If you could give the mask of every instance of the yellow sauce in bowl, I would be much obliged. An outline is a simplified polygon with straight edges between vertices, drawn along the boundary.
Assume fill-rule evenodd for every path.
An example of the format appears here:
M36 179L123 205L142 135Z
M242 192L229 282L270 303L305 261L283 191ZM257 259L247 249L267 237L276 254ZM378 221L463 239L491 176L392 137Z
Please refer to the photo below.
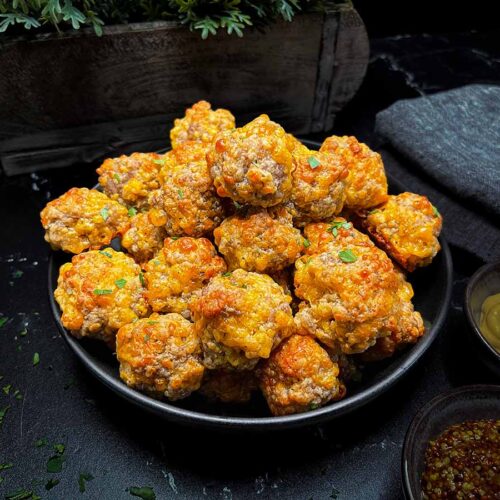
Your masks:
M500 293L497 293L486 298L482 305L480 321L480 329L483 336L496 351L500 352Z

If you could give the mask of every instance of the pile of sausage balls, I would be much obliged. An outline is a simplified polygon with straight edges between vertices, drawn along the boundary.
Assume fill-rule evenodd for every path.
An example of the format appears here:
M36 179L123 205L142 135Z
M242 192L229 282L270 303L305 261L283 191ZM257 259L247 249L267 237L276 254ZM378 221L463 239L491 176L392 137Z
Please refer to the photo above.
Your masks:
M225 109L212 110L209 103L202 101L194 104L170 131L172 150L165 154L139 153L108 159L98 168L99 189L73 188L47 205L40 214L46 240L54 248L76 255L61 267L55 297L62 312L62 323L75 337L100 339L116 351L121 377L127 385L159 399L178 400L198 390L204 397L228 403L247 403L255 390L261 390L273 415L284 415L311 410L346 396L346 384L359 375L358 365L387 358L425 334L423 320L412 304L413 289L405 274L429 263L440 249L437 237L443 224L440 214L426 197L411 193L388 195L387 182L381 157L353 137L328 137L317 152L309 149L264 114L242 127L236 127L233 115ZM112 239L120 237L122 252L109 247Z

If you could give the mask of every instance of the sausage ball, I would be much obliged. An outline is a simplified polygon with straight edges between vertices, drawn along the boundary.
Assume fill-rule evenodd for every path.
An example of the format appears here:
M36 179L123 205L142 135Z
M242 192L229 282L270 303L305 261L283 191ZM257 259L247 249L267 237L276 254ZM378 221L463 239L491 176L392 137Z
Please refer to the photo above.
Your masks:
M54 294L62 312L61 322L77 338L88 337L102 340L113 348L116 333L120 327L147 315L149 311L140 277L140 267L127 255L109 248L98 251L90 251L74 256L70 262L61 266L57 287Z
M130 227L122 236L121 244L134 259L138 263L142 266L159 252L163 246L163 242L166 236L166 229L162 226L158 227L151 223L148 213L139 213L130 218Z
M221 201L216 195L205 157L206 147L203 143L187 142L182 144L176 149L167 153L159 176L161 187L150 195L149 201L151 205L150 219L156 226L164 226L169 236L179 236L183 235L197 237L209 234L220 224L224 216L224 209Z
M138 209L148 208L148 199L149 193L159 187L158 175L161 163L161 156L155 153L133 153L129 156L123 155L117 158L109 158L96 170L99 175L98 182L102 187L104 192L111 198L125 205L136 207Z
M196 103L190 108L186 109L185 116L180 119L175 119L174 126L170 132L171 146L175 149L185 142L192 141L207 143L211 142L217 133L227 130L232 130L235 126L235 118L228 110L222 109L212 110L210 103L202 100Z
M293 332L293 318L290 306L291 298L284 293L283 289L268 276L238 269L233 272L217 276L211 280L192 304L192 309L196 330L202 341L204 365L209 369L226 368L241 370L249 370L254 368L259 359L268 357L272 349Z
M293 216L295 225L302 226L309 222L327 219L338 214L342 210L346 195L346 179L348 171L344 164L334 155L324 152L313 151L301 145L295 148L293 154L295 168L292 174L293 182L293 189L288 206Z
M272 206L288 199L292 191L292 181L293 161L291 152L294 148L294 139L279 125L270 120L267 115L261 115L243 127L221 133L216 136L214 143L208 150L207 159L209 167L218 195L222 197L229 197L240 203L266 207Z
M214 370L206 370L204 378L199 392L208 399L214 401L220 401L224 403L245 403L249 401L253 393L258 387L257 380L253 371L236 371Z
M388 336L391 332L391 328L398 329L393 323L393 315L397 305L402 301L399 292L402 287L407 287L408 303L413 293L410 284L406 282L403 274L397 270L384 252L376 247L367 236L360 233L343 219L338 218L331 225L320 223L306 226L305 233L311 243L307 251L316 252L302 257L297 261L294 281L296 295L303 300L295 317L296 325L299 333L313 335L332 349L347 354L361 353L374 345L379 337ZM408 307L410 316L416 315L410 302Z
M362 222L363 226L378 244L384 250L407 271L414 271L416 267L427 266L441 248L437 238L441 230L442 224L442 218L437 210L425 196L406 192L395 196L391 195L383 205L369 212Z
M203 377L204 368L200 361L200 342L194 331L194 325L180 315L174 313L163 315L153 313L150 317L121 327L116 338L116 350L117 358L120 364L120 377L129 386L149 394L157 398L165 397L171 400L178 400L186 397L199 388Z
M386 176L381 156L362 143L358 142L356 138L344 136L343 137L331 136L324 141L320 149L321 152L332 154L335 158L346 166L348 171L345 206L349 209L356 210L370 208L380 204L386 201L388 189Z
M330 401L340 399L345 396L345 386L338 379L339 370L338 365L331 360L327 352L310 336L292 335L281 343L264 362L259 372L260 387L273 415L284 415L309 411L325 404Z
M214 247L209 240L202 238L181 237L181 238L166 238L163 247L156 256L145 265L144 280L147 288L146 297L153 310L157 312L173 312L181 314L186 318L190 318L189 304L196 292L206 285L211 278L226 271L226 265L223 259L218 256Z
M97 249L110 244L111 240L125 231L129 223L127 209L101 192L84 188L72 188L58 198L49 202L41 212L41 221L45 231L45 239L53 249L61 249L67 252L77 254L89 249Z
M304 247L304 240L299 230L293 227L291 218L286 209L282 208L277 210L255 209L243 214L238 214L225 219L219 227L214 230L214 240L220 252L224 257L230 269L242 268L248 271L267 273L277 272L294 263L301 253Z

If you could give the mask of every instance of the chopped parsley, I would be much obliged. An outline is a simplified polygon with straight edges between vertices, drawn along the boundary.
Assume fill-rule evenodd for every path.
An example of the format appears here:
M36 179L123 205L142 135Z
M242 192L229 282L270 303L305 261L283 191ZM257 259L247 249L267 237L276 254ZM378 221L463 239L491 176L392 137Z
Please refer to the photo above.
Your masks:
M13 463L1 463L0 466L0 471L12 468L13 467Z
M182 189L178 189L177 191L179 199L183 199L184 197L184 193Z
M0 409L0 428L2 427L3 421L7 413L10 408L10 404L9 406L7 406L2 409Z
M440 217L440 214L437 208L433 205L432 204L433 213L436 218Z
M226 272L221 275L224 277L229 277L233 274L230 272Z
M137 209L133 207L130 207L128 210L128 216L131 217L135 216L137 213Z
M35 446L39 448L47 445L48 443L47 439L45 438L40 438L35 442Z
M369 211L368 214L370 215L380 212L380 209L376 209Z
M23 396L22 395L20 391L18 390L20 389L16 389L13 395L14 395L14 396L17 400L21 400Z
M4 316L0 317L0 328L1 328L8 322L9 318L8 318Z
M104 250L100 250L99 253L109 258L112 258L112 254Z
M12 386L13 385L9 384L7 385L2 388L2 390L4 393L4 394L8 395Z
M353 226L350 222L340 221L333 221L330 226L331 227L328 227L327 231L332 233L333 236L336 237L338 236L338 230L342 228L343 229L349 229Z
M104 221L108 221L107 220L109 217L109 208L107 207L105 207L101 209L100 214Z
M61 455L64 453L65 449L65 445L63 444L55 444L53 447L56 452Z
M35 500L39 499L41 498L32 491L27 490L23 489L19 489L15 491L6 495L5 498L7 500L28 500L26 499Z
M160 159L154 159L153 161L155 164L162 165L164 164L165 160L164 158Z
M27 328L24 328L20 333L19 331L19 336L23 337L27 335L27 332L28 334Z
M33 366L37 366L38 365L40 361L40 357L38 352L35 352L33 356Z
M144 500L156 500L156 496L152 488L150 487L130 487L128 490L130 494L130 495L138 497Z
M314 410L318 408L319 408L320 405L316 403L311 403L309 407L310 410Z
M315 157L314 156L310 156L309 158L308 156L308 162L311 168L315 169L316 168L321 164L319 160Z
M47 462L47 472L50 473L58 473L62 471L63 464L65 460L65 458L61 455L55 455L51 457L50 457Z
M12 277L15 279L18 279L22 277L24 273L22 270L17 270L12 273Z
M45 486L45 488L48 492L50 490L58 484L60 483L60 480L58 479L49 479Z
M113 290L109 289L94 289L94 292L92 292L96 295L105 295L113 293Z
M81 493L85 492L86 488L86 486L85 482L87 482L92 480L95 478L89 473L80 473L78 481L79 486L79 490Z
M174 241L175 241L179 239L181 237L177 236L173 236L169 238Z
M244 206L243 205L236 201L233 201L233 203L236 209L240 209Z
M121 177L116 173L114 173L113 177L116 182L121 182Z
M305 248L309 248L311 244L310 242L306 237L303 241L303 245Z
M127 281L126 279L122 278L119 279L115 281L115 285L120 289L122 288L126 285Z
M147 322L149 325L159 324L158 323L158 321L151 320Z
M146 286L143 272L141 271L139 274L139 278L140 282L143 287Z
M349 249L339 251L338 255L341 260L346 263L351 263L356 261L358 257Z

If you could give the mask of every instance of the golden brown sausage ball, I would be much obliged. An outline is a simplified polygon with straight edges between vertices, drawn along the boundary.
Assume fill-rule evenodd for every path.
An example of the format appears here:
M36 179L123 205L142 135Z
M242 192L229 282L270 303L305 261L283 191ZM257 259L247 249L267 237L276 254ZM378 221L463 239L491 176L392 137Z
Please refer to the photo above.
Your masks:
M208 283L211 278L226 271L226 265L223 259L218 256L214 247L209 240L202 238L179 237L181 238L166 238L163 247L156 256L145 265L144 280L147 288L146 297L153 310L157 312L173 312L181 314L186 318L190 318L189 305L195 293Z
M276 272L294 263L301 253L304 247L304 240L299 230L293 227L290 215L284 208L270 211L266 209L254 209L247 212L234 215L224 220L220 226L214 230L214 238L220 252L224 256L230 270L240 268L250 271L265 273Z
M319 151L313 151L304 146L294 148L293 156L295 168L292 174L293 180L293 188L290 200L288 205L294 217L294 224L302 226L309 222L323 220L338 214L342 210L346 195L346 179L348 171L344 164L334 155Z
M153 313L150 317L122 327L118 332L116 340L116 350L117 358L120 364L120 377L129 386L149 394L157 398L165 397L171 400L177 400L186 397L199 388L203 377L204 368L200 361L200 346L199 339L195 333L193 324L178 314L171 314L161 315Z
M161 187L150 195L149 201L151 205L150 220L157 226L165 226L168 236L180 236L184 235L198 237L211 233L220 223L224 216L224 209L221 201L217 196L209 173L205 156L207 146L201 143L187 142L182 144L176 149L167 153L160 174Z
M138 209L148 208L148 197L151 192L159 187L158 175L161 163L161 156L155 153L133 153L129 156L123 155L116 158L107 158L97 170L99 175L98 182L102 187L104 192L111 198L125 205L136 207Z
M61 266L57 287L54 294L62 312L61 322L76 338L89 337L99 339L113 347L117 330L123 326L147 315L149 311L140 277L140 267L127 255L109 248L98 251L90 251L74 256L70 262Z
M374 152L365 144L358 142L356 138L344 136L343 137L331 136L324 141L320 149L321 152L330 153L347 167L348 171L345 206L349 209L357 210L374 207L386 201L388 186L381 155Z
M253 371L236 371L214 370L206 370L204 378L200 389L200 393L210 400L219 401L226 403L245 403L249 401L253 393L258 387L257 380Z
M283 289L268 276L239 269L233 272L217 276L211 280L191 306L195 321L196 330L201 337L204 356L203 361L205 366L210 369L223 368L233 368L239 370L249 370L254 368L259 359L268 357L272 349L293 332L293 318L290 306L291 298L284 293Z
M121 242L122 245L138 264L142 266L159 252L163 246L163 242L166 236L166 229L162 226L159 227L152 224L147 213L139 213L130 218L130 227L123 235Z
M345 386L338 380L339 369L337 364L332 362L328 354L315 340L308 336L292 335L281 343L271 354L259 370L260 386L273 415L284 415L309 411L325 404L330 401L340 399L345 396Z
M376 343L377 339L391 334L391 328L398 329L393 323L393 316L402 299L399 292L404 287L408 303L413 293L410 284L406 282L402 273L396 270L391 260L364 235L356 230L343 219L337 218L331 225L320 223L306 226L305 233L311 243L308 251L317 252L302 257L296 262L295 283L295 294L304 301L294 319L299 333L313 335L333 349L348 354L362 353ZM410 302L408 314L413 318L416 314Z
M267 207L275 205L289 198L292 190L292 179L293 161L291 152L294 148L294 139L279 125L271 121L267 115L261 115L243 127L218 134L213 145L208 149L207 160L213 180L219 196L231 198L239 203Z
M49 202L41 212L41 221L45 231L45 239L53 249L61 249L67 252L77 254L89 249L96 249L110 244L111 240L126 230L129 223L127 209L101 192L84 188L72 188L58 198Z
M207 143L211 142L217 133L226 130L232 130L235 126L235 118L228 110L222 109L212 110L210 103L202 100L196 103L190 108L186 109L185 117L175 120L174 125L170 133L171 144L174 149L178 147L183 143L189 141L194 141Z
M363 222L363 226L380 246L404 268L408 271L413 271L417 267L428 265L440 249L440 245L437 237L441 231L442 223L442 218L439 213L425 196L406 192L395 196L389 196L388 201L381 206L369 212Z

